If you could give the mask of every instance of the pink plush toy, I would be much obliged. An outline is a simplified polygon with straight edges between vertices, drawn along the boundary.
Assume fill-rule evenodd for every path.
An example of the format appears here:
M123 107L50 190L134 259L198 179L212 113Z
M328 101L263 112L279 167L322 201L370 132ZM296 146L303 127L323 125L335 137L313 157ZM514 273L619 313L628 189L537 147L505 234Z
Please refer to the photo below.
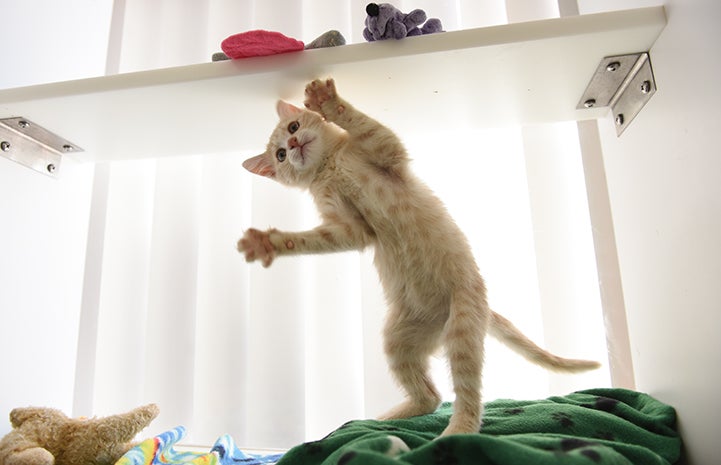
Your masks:
M259 56L263 56L304 50L304 43L295 39L290 38L278 32L262 30L253 30L245 32L233 35L225 39L221 44L221 48L228 57L234 59Z

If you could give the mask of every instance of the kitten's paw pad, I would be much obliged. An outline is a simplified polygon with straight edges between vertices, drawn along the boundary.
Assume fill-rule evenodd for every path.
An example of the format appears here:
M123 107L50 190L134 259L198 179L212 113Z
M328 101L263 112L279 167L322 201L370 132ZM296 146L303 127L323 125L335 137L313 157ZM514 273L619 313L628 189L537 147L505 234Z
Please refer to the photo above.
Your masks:
M308 84L305 89L305 106L311 110L321 112L322 107L324 104L337 98L337 93L333 79L329 79L325 81L315 80Z
M271 265L275 257L276 251L274 247L270 241L269 232L264 232L250 227L245 233L243 237L238 242L237 247L239 252L243 253L247 262L252 262L256 260L260 260L263 266L267 267Z

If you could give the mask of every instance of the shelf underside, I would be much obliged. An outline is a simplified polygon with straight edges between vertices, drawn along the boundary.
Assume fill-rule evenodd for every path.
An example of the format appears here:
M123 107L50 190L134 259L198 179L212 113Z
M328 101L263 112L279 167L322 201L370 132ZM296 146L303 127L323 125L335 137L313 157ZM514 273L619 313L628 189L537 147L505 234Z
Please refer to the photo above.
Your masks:
M576 104L603 56L648 51L667 23L663 7L648 8L457 31L393 41L357 44L258 58L187 66L12 89L0 90L0 118L22 115L84 148L85 152L72 155L80 160L95 161L239 151L261 151L275 122L274 103L279 97L301 105L304 84L313 78L334 77L340 93L352 104L401 133L424 132L454 127L496 126L597 118L606 115L607 109L576 110Z

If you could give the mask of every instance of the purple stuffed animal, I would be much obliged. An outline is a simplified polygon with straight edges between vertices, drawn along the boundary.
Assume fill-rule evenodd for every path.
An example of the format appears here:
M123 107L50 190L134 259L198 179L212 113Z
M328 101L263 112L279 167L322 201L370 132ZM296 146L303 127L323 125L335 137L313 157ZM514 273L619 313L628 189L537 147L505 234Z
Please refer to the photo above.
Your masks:
M442 25L440 20L436 18L431 18L426 21L426 13L420 9L416 9L407 14L403 13L391 4L385 3L378 4L374 3L369 3L366 7L367 16L365 22L365 27L362 34L367 41L373 41L389 39L400 39L411 36L434 33L442 31Z

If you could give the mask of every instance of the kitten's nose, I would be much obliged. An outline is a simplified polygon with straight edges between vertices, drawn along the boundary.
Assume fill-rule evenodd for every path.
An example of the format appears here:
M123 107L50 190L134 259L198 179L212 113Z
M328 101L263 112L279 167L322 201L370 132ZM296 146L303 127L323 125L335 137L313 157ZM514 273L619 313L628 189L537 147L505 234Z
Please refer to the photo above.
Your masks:
M289 148L293 149L294 148L301 147L301 145L296 137L294 137L296 136L292 137L288 140Z

